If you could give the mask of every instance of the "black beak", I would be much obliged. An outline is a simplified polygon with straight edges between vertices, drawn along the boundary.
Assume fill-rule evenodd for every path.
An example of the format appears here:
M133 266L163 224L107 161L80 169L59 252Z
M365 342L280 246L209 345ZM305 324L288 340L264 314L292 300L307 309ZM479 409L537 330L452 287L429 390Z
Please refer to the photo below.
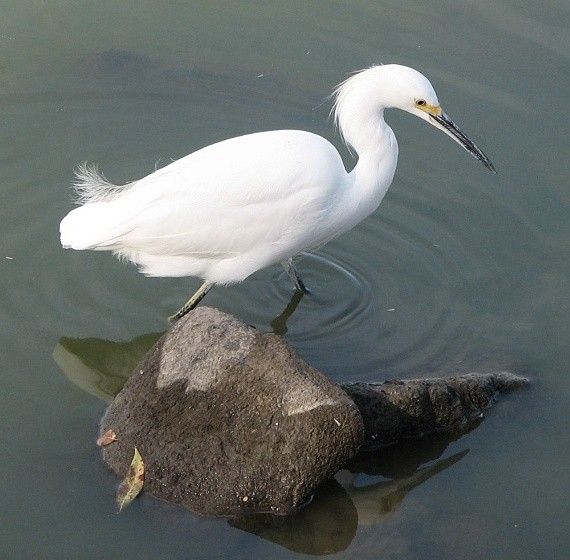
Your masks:
M495 173L497 173L492 163L489 159L455 124L444 112L438 115L430 115L433 120L440 125L440 128L460 144L477 159L488 169Z

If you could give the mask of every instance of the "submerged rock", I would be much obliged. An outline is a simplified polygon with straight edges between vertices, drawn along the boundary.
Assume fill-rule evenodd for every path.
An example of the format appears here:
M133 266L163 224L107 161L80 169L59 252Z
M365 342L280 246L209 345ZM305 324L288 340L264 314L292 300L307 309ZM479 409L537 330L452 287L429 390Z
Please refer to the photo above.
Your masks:
M357 405L362 416L365 430L365 445L385 445L443 430L454 429L481 419L484 413L494 402L499 394L517 389L528 384L528 379L506 372L488 374L472 373L453 377L415 380L395 380L378 383L366 383L346 384L341 386Z
M112 428L119 440L103 448L104 459L120 477L125 475L135 447L139 449L145 464L145 490L156 497L176 503L203 514L228 516L271 511L281 513L290 512L309 500L315 489L333 476L359 449L363 440L362 419L354 403L343 390L305 362L279 336L261 333L232 317L212 308L200 307L175 323L147 354L108 409L101 423L101 434Z

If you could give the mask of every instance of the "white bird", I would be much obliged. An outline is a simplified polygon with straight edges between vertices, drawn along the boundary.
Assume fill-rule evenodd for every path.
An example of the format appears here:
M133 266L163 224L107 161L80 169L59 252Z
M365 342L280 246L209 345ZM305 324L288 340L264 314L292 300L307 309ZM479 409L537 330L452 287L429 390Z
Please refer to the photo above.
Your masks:
M77 168L75 186L81 206L70 212L60 223L61 246L78 250L108 250L134 263L148 276L170 277L199 276L204 282L200 289L172 318L179 318L195 307L213 285L240 282L256 271L281 262L299 290L306 290L292 263L292 257L304 251L316 248L350 229L376 210L391 184L397 164L398 146L393 132L384 119L385 108L398 108L421 118L448 134L493 172L493 164L457 127L441 109L436 93L427 78L417 71L399 64L374 66L354 74L336 88L332 112L343 140L359 156L355 167L348 173L336 148L322 137L306 131L282 130L255 133L226 140L203 148L141 179L122 186L111 184L92 166L82 165Z

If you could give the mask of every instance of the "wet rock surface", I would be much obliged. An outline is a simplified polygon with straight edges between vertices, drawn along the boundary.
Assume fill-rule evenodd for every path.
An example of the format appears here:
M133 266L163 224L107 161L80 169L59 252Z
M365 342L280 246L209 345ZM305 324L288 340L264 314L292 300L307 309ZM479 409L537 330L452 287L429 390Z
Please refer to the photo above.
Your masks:
M377 383L367 383L345 384L341 386L357 405L362 416L365 430L365 446L389 444L439 431L453 429L479 420L500 394L520 388L528 384L528 379L507 372L485 374L473 373L451 377L414 380L396 380Z
M279 336L261 333L230 316L203 306L175 323L147 354L108 409L101 423L101 434L112 428L119 440L103 449L104 459L119 476L125 476L135 446L139 449L145 464L145 491L159 498L176 503L203 514L228 516L264 512L288 513L309 500L315 489L332 477L360 448L363 438L362 419L354 403L343 390L297 356Z

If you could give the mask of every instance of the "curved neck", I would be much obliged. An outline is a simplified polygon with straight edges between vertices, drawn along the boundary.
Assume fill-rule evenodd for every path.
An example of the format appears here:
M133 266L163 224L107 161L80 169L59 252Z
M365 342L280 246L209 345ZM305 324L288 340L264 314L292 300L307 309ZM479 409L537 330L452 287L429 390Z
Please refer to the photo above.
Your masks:
M345 140L357 154L358 162L349 175L351 179L351 189L355 204L360 211L359 215L363 217L374 211L379 205L391 184L396 168L398 156L398 145L394 134L383 118L383 111L377 111L376 114L366 116L361 113L355 113L361 118L349 119L347 123L343 118L338 122Z
M379 192L375 193L381 196L379 203L391 184L396 169L398 154L398 146L396 138L392 130L386 123L381 116L375 124L369 123L370 129L365 142L361 141L359 146L353 146L358 156L358 161L353 171L356 185L365 190L372 189Z
M377 95L378 86L375 80L370 80L370 70L362 72L351 77L339 86L335 93L336 97L333 111L340 132L346 144L356 152L359 158L356 166L351 173L354 177L354 189L366 191L373 190L379 204L391 182L395 171L398 153L397 141L391 129L384 120L384 105L378 102Z
M376 77L379 72L384 72L384 67L376 67L352 76L340 85L335 92L334 115L340 132L346 144L356 152L359 160L353 170L349 173L344 203L345 207L352 209L350 213L352 225L363 219L377 208L391 184L396 168L398 153L397 141L391 129L384 120L384 109L392 104L378 95L381 82Z

